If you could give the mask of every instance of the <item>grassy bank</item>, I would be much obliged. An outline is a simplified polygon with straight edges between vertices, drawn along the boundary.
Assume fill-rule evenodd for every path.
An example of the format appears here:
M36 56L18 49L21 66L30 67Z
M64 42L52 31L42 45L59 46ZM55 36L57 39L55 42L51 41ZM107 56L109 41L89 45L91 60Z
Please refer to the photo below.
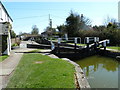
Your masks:
M0 62L1 62L7 58L9 56L7 55L2 55L4 56L0 56Z
M86 44L81 44L77 43L78 46L86 46ZM73 43L67 43L73 45L75 44Z
M34 50L28 51L30 53L35 53L39 52L41 52L39 51L43 49L38 49Z
M106 48L110 49L119 50L120 52L120 47L114 46L110 46Z
M74 75L75 69L74 71L74 66L66 61L59 59L50 58L50 57L39 54L24 54L24 55L21 60L14 74L10 80L10 82L8 84L7 88L75 88L74 79Z

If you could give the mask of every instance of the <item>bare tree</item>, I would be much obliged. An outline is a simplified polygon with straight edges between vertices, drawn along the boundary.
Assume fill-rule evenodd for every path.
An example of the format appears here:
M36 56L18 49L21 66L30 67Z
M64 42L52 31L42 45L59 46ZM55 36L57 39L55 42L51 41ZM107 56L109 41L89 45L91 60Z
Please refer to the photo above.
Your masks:
M32 29L31 34L39 34L39 30L36 25L33 25Z
M116 22L117 22L115 18L112 18L108 16L106 17L108 18L104 19L104 24L106 27L109 23L116 24Z

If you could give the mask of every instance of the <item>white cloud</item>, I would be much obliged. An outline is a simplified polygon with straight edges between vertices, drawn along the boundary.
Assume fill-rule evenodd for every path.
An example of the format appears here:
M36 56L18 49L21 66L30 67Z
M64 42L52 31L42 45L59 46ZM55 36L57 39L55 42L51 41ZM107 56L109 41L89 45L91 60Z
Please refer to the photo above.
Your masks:
M118 2L120 0L0 0L3 2Z

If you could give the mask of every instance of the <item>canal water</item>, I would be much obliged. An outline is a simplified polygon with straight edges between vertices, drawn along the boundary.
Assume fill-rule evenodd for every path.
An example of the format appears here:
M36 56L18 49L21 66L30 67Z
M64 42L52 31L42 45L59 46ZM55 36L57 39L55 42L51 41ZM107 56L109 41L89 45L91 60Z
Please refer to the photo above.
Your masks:
M116 60L112 58L105 57L97 55L89 57L79 60L75 62L78 63L83 70L89 83L92 89L93 88L118 88L118 68L120 64L120 62L119 62Z

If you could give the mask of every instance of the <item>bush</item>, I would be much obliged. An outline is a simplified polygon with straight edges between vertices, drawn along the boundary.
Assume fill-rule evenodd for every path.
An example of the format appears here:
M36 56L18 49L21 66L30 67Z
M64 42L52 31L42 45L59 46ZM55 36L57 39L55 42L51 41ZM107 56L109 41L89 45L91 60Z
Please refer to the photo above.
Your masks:
M120 45L120 29L110 28L105 28L105 29L101 31L89 30L85 31L87 30L80 30L76 35L77 37L81 37L82 38L82 42L84 42L84 38L87 37L99 37L101 41L102 40L109 39L110 41L110 45L116 45L114 46L119 45Z
M12 44L11 48L12 47L19 46L17 45L19 44L16 43Z

